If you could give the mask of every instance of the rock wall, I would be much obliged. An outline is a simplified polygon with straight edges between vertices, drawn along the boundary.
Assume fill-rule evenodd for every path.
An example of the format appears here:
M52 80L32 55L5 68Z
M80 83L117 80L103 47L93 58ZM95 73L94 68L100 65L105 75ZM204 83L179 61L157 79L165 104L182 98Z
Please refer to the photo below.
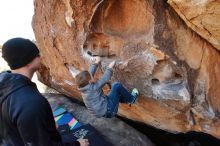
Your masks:
M195 31L204 38L208 41L215 47L219 50L220 50L220 1L214 0L189 0L191 1L185 0L180 0L182 1L176 0L168 0L168 2L175 10L179 15L186 23L189 27Z
M92 56L98 55L102 57L102 63L97 73L96 78L100 77L110 61L117 60L117 64L111 82L118 81L122 82L129 90L135 87L139 89L141 95L138 100L137 104L131 106L121 103L118 114L133 120L142 122L172 132L185 132L193 130L208 133L216 137L220 138L220 123L219 119L220 103L220 81L217 76L220 74L220 58L219 53L216 48L193 31L192 31L165 0L51 0L35 0L35 14L33 18L33 28L35 33L37 44L40 49L42 58L42 67L39 73L40 80L51 87L65 94L77 99L82 100L76 86L74 78L79 71L88 69L89 64ZM110 91L107 85L103 90L106 92Z

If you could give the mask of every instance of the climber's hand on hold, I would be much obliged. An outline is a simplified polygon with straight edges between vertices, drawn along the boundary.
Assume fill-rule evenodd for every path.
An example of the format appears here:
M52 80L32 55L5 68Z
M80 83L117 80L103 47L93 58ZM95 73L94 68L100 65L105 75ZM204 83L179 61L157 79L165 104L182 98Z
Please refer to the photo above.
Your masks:
M91 62L95 64L99 64L101 61L101 57L97 56L95 57L91 57Z
M116 61L112 61L108 66L110 68L114 68L114 67L116 63Z
M101 57L97 56L93 58L95 58L95 63L98 64L101 62Z

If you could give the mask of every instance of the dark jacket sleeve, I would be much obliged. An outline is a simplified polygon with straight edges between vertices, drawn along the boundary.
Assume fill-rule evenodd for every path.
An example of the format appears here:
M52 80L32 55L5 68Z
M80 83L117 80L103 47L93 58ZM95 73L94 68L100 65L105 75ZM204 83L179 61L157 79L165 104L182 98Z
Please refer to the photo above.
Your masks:
M73 141L73 143L63 143L60 136L58 131L56 130L55 123L52 113L52 111L49 105L49 104L45 98L41 96L40 100L30 101L29 105L25 105L27 106L21 110L17 116L16 122L18 130L25 145L30 146L78 146L80 145L78 141Z

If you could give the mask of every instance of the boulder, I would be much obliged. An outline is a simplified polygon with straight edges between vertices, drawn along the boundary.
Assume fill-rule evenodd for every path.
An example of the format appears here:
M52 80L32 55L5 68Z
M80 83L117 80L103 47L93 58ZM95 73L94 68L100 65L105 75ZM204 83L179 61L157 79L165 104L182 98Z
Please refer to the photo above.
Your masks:
M220 138L220 122L219 118L220 104L220 80L217 78L220 73L220 56L218 51L206 40L202 38L190 28L184 22L167 2L163 0L59 0L35 0L35 13L32 23L36 38L36 41L41 53L42 59L42 67L38 74L41 81L60 92L78 100L82 100L75 81L75 76L79 71L88 69L92 56L102 56L102 62L94 79L100 78L109 62L113 60L117 60L117 62L111 82L120 81L124 86L130 90L135 86L140 92L140 96L136 104L130 106L126 104L120 104L120 106L118 114L124 117L151 125L155 127L175 133L178 132L199 131L207 133ZM109 92L109 88L107 85L104 89L105 93Z
M185 0L180 0L182 1L176 0L168 0L168 2L185 22L187 25L189 27L196 32L202 37L212 44L213 46L219 50L220 50L220 1L210 0L189 0L191 1Z

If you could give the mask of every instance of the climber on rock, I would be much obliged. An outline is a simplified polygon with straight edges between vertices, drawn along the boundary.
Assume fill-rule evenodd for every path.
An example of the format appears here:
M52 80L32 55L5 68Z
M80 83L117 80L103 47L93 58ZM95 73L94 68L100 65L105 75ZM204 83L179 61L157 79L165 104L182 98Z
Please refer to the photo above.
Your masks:
M112 76L113 72L113 69L115 65L115 61L112 61L108 66L103 75L100 79L95 82L93 78L98 67L101 61L101 57L94 57L94 60L89 69L89 71L82 71L78 74L77 74L75 78L79 89L82 95L83 100L90 113L97 117L102 117L111 118L115 116L117 114L118 110L119 102L125 103L134 104L139 94L138 90L135 87L130 94L128 91L121 83L117 82L113 83L112 86L111 91L106 95L104 94L102 89L105 84L109 81Z
M9 40L3 45L2 50L2 56L8 64L11 70L0 73L0 137L2 140L4 146L88 146L89 144L88 139L80 139L71 143L67 143L63 142L59 133L56 128L54 119L52 111L50 106L46 98L41 95L37 88L36 84L31 81L34 73L39 69L40 65L40 53L37 47L34 43L27 39L19 38L14 38Z

